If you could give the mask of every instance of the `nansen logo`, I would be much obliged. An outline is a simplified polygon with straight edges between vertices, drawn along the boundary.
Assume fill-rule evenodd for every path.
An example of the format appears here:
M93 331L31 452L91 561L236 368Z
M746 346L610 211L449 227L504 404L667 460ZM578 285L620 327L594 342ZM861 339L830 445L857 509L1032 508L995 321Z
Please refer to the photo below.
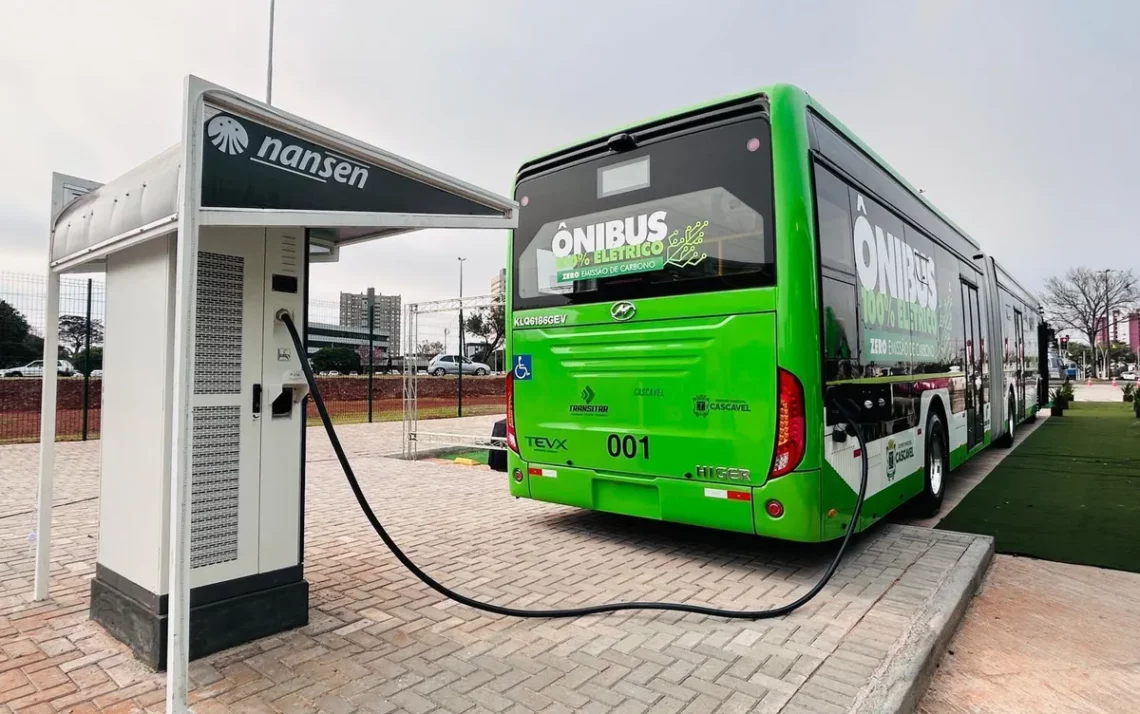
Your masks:
M899 237L886 232L879 226L872 226L868 219L864 196L857 195L857 216L854 222L853 239L858 276L864 289L934 310L938 307L934 262L931 258L917 251Z
M641 257L662 252L662 246L658 245L666 236L668 229L666 223L666 211L657 211L652 213L621 219L611 220L569 230L563 222L552 239L552 252L558 257L588 254L597 251L631 247L625 253L628 258Z
M266 135L255 157L250 157L252 161L325 183L330 178L338 183L347 184L358 189L363 189L369 176L369 169L364 165L332 153L310 150L294 144L285 144L281 139Z
M211 142L218 150L231 155L242 154L248 145L249 139L246 129L234 118L223 115L217 115L207 124L207 134Z

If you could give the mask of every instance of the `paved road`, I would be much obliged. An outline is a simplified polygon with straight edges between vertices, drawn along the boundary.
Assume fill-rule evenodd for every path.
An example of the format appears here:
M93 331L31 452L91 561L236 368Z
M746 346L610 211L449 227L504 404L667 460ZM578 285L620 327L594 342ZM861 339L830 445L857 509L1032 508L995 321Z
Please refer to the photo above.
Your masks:
M912 666L923 659L911 649L945 624L947 591L965 592L988 541L965 535L887 524L858 539L825 593L787 618L758 621L731 621L676 613L642 612L566 620L519 620L490 616L444 601L409 576L384 549L360 514L319 433L311 430L306 505L305 573L312 586L310 625L197 661L191 666L195 711L328 712L769 712L837 714L881 702L914 680ZM340 430L374 508L414 559L451 586L482 598L517 606L554 607L630 599L684 600L736 608L771 607L803 594L822 573L835 547L796 546L725 533L611 516L509 497L500 473L375 456L393 449L390 425L358 426ZM60 445L60 506L55 510L52 600L41 604L29 602L34 556L27 539L37 451L25 446L0 448L0 574L0 711L67 710L72 712L162 710L164 677L146 671L126 650L87 618L89 580L93 574L97 521L98 442Z
M951 643L919 708L920 714L1053 714L1135 714L1140 693L1140 652L1134 634L1140 630L1140 574L1010 556L997 555L980 592L972 602L966 618ZM943 516L1013 450L989 449L950 476ZM1119 401L1120 390L1107 385L1075 388L1078 401ZM1037 425L1028 425L1017 432L1018 443L1030 435ZM940 518L912 522L933 526Z
M1140 709L1140 651L1135 638L1140 629L1140 574L1000 555L995 559L984 586L945 655L918 712L922 714L1041 714L1133 714Z
M1074 385L1074 396L1077 401L1108 402L1118 402L1122 401L1122 393L1121 386L1112 386L1111 383L1096 383L1089 385L1084 382L1076 382ZM1123 385L1124 383L1118 381L1117 385Z

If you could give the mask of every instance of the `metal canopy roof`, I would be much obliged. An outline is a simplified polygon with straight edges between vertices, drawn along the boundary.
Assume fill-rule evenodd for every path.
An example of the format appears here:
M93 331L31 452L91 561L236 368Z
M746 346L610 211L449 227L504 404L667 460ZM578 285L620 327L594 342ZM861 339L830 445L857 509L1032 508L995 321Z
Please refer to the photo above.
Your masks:
M177 230L181 183L188 175L194 183L199 225L298 226L309 228L313 255L334 255L339 246L425 228L514 228L517 222L517 204L512 200L205 81L190 76L186 111L195 123L189 152L183 141L128 172L65 205L52 222L49 262L56 272L87 267L114 251Z

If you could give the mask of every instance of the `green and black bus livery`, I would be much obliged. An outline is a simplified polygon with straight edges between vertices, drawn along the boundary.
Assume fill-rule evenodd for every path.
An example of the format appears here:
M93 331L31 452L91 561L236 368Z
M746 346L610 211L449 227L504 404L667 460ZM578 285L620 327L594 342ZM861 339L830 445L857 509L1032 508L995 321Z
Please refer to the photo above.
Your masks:
M525 163L516 176L519 226L511 236L508 276L508 469L512 495L578 507L800 541L824 541L844 534L856 502L863 448L834 406L841 399L858 412L870 469L860 530L913 498L928 512L938 512L948 473L994 441L1009 442L1018 423L1036 415L1038 307L1031 295L808 94L780 84L602 135Z

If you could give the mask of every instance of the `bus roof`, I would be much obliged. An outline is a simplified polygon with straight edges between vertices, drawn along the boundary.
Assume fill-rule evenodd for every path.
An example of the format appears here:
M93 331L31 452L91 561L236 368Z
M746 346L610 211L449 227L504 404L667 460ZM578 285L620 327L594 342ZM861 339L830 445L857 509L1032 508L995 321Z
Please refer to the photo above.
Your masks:
M1040 298L1020 284L1007 269L991 257L996 270L997 283L1008 290L1022 301L1040 311L1041 305Z
M752 95L764 95L768 97L787 96L816 112L876 163L896 181L975 248L981 250L979 243L945 215L888 163L808 93L798 86L784 83L765 86L724 96L636 122L623 125L553 149L523 162L523 167L574 148L604 140L615 134L642 126L666 120L679 115L697 112L704 109L742 99Z

